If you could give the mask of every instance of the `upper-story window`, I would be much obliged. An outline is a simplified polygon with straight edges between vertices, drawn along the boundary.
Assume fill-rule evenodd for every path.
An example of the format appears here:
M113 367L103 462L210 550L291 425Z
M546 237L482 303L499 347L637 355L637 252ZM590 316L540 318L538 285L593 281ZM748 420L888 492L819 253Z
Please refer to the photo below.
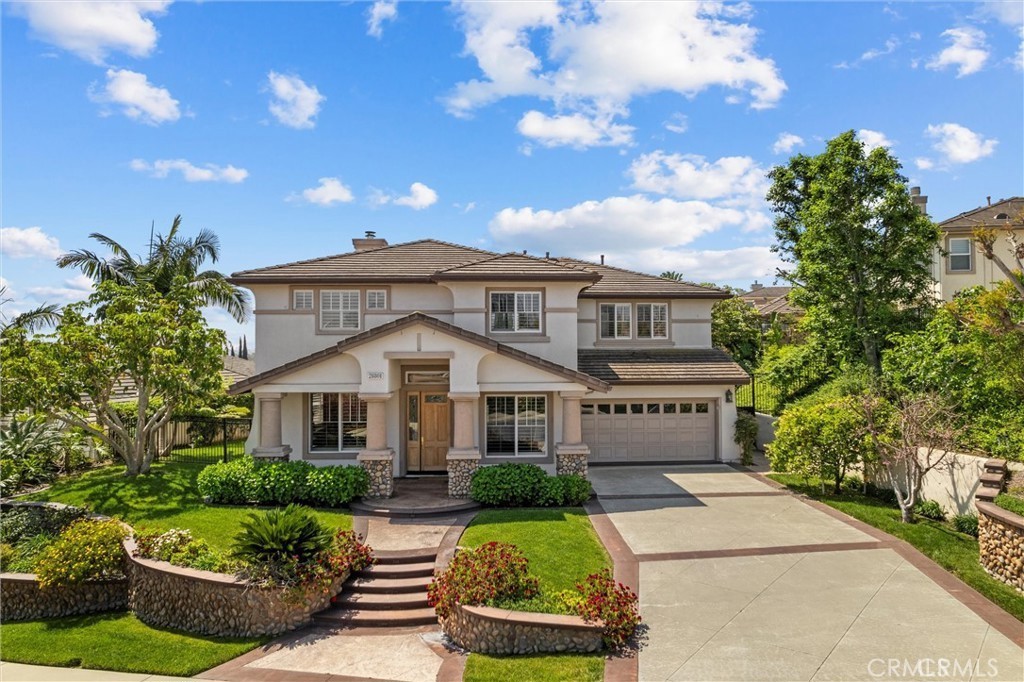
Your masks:
M541 292L491 292L490 297L490 331L495 332L541 332Z
M950 238L949 243L948 268L949 272L969 272L973 270L972 240L969 238Z
M293 310L313 310L313 299L314 295L312 290L295 290L293 293Z
M600 338L605 339L629 339L632 335L632 306L628 303L608 303L600 305Z
M355 330L360 328L360 312L359 307L360 295L358 290L320 290L320 328L324 330Z
M663 303L640 303L636 305L637 329L637 339L668 339L668 305Z
M366 306L367 310L387 310L387 290L368 290L366 293Z

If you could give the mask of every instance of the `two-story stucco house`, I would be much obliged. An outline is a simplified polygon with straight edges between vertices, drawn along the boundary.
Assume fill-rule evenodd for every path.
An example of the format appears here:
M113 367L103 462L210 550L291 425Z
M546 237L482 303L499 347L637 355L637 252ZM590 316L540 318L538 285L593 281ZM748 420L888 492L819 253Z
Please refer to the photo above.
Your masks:
M471 470L477 466L511 461L536 463L551 471L585 471L588 463L697 462L739 458L733 439L735 388L750 378L726 353L711 348L711 307L728 293L575 259L494 253L431 239L392 245L371 235L356 240L350 253L234 273L230 281L254 291L256 321L256 373L230 390L255 393L254 427L247 448L257 456L289 456L321 464L362 463L397 475ZM465 492L448 477L452 494Z

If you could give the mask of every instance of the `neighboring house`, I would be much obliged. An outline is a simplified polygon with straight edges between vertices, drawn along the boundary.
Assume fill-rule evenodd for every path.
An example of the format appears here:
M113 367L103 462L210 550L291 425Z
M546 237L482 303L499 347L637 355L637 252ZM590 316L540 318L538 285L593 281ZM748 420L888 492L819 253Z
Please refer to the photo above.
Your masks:
M983 285L990 288L1005 278L992 261L984 257L972 239L972 231L979 227L1001 228L1012 224L1016 233L1024 242L1024 197L1013 197L993 202L989 199L986 205L967 211L937 224L942 232L940 250L937 248L933 262L933 277L937 283L937 295L944 301L950 301L958 291L974 286ZM996 251L1011 268L1013 262L1007 240L1001 233L996 242Z
M774 286L766 287L755 280L752 284L750 290L736 295L741 299L753 306L761 315L769 320L774 316L783 315L800 316L805 311L789 302L789 295L794 287L788 286Z
M255 393L254 428L247 448L257 455L290 456L323 464L391 460L394 474L446 471L452 462L533 462L550 471L571 469L568 463L667 462L734 460L740 455L732 437L736 414L734 390L750 378L726 353L711 348L711 307L729 293L575 259L500 254L430 239L389 246L384 239L354 239L355 252L235 273L229 281L250 288L255 296L257 373L229 390Z

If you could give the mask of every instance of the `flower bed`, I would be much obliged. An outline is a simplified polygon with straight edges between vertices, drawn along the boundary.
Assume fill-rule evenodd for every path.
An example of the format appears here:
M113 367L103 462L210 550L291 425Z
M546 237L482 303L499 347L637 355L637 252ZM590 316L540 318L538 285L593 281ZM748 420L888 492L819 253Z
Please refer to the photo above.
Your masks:
M976 504L979 512L978 523L979 557L981 564L990 575L1012 586L1020 591L1024 591L1024 517L988 502L978 500Z

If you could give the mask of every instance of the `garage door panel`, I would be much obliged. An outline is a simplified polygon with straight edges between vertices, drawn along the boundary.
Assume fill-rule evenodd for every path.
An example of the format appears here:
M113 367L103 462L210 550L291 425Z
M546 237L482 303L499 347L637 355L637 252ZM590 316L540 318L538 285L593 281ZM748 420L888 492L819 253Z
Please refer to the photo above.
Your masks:
M689 399L684 401L668 399L646 399L584 403L582 424L584 439L590 446L592 460L600 462L690 461L703 461L716 459L715 430L716 403L711 399Z

